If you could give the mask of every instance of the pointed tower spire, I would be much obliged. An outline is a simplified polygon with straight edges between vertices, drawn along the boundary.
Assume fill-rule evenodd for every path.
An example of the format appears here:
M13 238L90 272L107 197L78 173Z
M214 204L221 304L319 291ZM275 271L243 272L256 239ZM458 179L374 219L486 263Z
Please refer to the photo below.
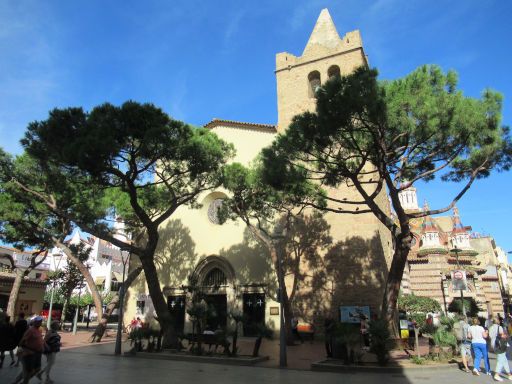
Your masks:
M425 249L428 248L440 248L441 245L440 242L439 230L435 222L431 216L427 215L424 219L421 226L421 230L422 234L421 235L422 243L421 248ZM423 207L423 212L429 211L429 206L426 200Z
M318 18L312 33L304 50L303 55L307 53L314 45L320 45L331 49L339 47L342 43L342 42L329 12L327 8L323 8Z
M453 226L452 233L466 233L466 231L461 221L458 208L455 205L453 208L453 214L452 218Z
M453 214L452 219L453 223L453 227L451 235L451 240L453 247L464 249L470 249L471 247L469 239L470 239L469 235L466 229L463 225L460 218L458 209L455 205L453 208Z
M435 232L439 233L437 226L434 221L430 215L427 215L424 219L423 223L422 224L422 231L425 232ZM423 209L424 212L429 211L429 206L427 201L425 200L424 204Z

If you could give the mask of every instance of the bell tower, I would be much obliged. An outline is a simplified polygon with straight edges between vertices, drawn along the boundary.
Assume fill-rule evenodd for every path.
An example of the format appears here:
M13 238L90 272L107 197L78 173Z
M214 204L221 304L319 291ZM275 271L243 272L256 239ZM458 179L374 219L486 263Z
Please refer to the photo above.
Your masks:
M346 33L343 37L339 36L333 21L327 9L323 9L320 14L305 48L301 56L296 56L287 52L277 53L276 58L276 71L278 115L278 132L282 133L289 125L294 115L309 111L315 111L315 91L323 83L332 76L349 74L360 66L368 66L367 59L363 49L361 36L358 30Z

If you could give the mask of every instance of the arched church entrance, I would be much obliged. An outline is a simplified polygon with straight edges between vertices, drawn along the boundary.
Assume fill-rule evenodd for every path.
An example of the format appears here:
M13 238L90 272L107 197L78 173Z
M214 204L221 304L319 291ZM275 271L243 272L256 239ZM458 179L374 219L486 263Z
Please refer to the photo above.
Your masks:
M214 331L219 328L226 329L228 322L228 303L232 304L234 300L234 285L235 275L234 270L229 262L224 258L217 256L209 256L198 264L195 272L198 279L199 285L209 309L206 324L207 329Z

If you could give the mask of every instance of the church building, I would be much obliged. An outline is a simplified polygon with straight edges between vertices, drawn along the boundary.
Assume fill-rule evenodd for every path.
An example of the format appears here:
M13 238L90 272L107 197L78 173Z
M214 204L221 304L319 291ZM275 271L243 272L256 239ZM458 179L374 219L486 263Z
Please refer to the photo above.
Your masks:
M479 316L486 317L492 315L504 314L504 300L508 295L507 274L499 274L497 269L503 269L502 264L499 260L499 249L491 237L473 233L471 227L463 225L460 217L458 208L454 206L452 215L430 216L412 220L411 225L415 238L414 245L409 255L402 281L402 293L428 297L437 300L445 313L450 311L450 305L455 299L460 300L461 292L455 281L457 277L456 271L464 271L467 288L462 292L463 298L475 301L479 308ZM401 203L407 211L419 211L416 190L413 186L400 194ZM424 203L423 210L429 210L428 203Z
M160 282L170 310L176 320L177 332L191 332L191 324L186 310L191 298L187 288L189 275L195 276L201 289L207 293L207 303L215 309L216 317L209 326L215 328L231 327L233 323L229 316L230 311L242 311L247 320L243 330L243 335L251 335L255 325L264 324L275 329L279 329L279 305L276 300L277 286L276 272L267 251L251 235L242 221L219 224L216 216L217 208L228 193L220 188L205 193L198 198L201 208L180 207L170 219L161 225L160 243L156 259ZM348 215L330 213L323 216L333 243L329 250L321 250L325 257L322 265L306 273L292 306L296 317L302 322L320 323L327 314L337 316L340 306L368 306L373 314L379 310L391 257L392 247L389 231L372 214ZM328 11L324 9L320 14L304 50L300 56L285 52L276 54L276 69L278 124L265 124L215 119L204 125L225 141L233 144L236 150L234 161L247 165L256 158L263 148L270 145L278 133L284 132L295 115L315 109L315 89L332 76L349 74L360 66L368 66L360 32L356 30L340 36ZM143 273L129 289L125 322L136 316L148 318L153 311ZM360 199L357 191L349 187L341 187L335 192L345 197ZM377 201L389 213L389 203L383 191ZM331 275L325 278L326 267ZM300 268L309 268L305 263Z

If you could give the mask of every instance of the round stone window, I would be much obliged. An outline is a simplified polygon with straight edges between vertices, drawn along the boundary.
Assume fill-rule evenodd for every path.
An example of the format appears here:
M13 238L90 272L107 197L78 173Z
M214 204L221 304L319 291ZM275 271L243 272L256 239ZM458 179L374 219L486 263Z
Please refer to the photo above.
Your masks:
M215 224L220 224L218 217L218 211L221 207L223 203L223 199L216 199L212 201L208 207L208 217L210 221L211 222Z

